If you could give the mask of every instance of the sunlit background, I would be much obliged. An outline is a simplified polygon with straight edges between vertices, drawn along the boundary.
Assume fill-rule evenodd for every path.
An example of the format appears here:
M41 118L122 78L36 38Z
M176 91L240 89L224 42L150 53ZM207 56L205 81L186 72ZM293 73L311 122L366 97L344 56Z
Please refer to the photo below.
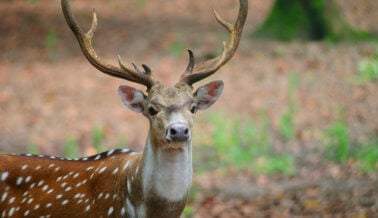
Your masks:
M378 25L378 1L354 0L286 0L250 0L248 17L240 47L231 61L213 76L203 82L219 79L225 81L225 88L218 102L206 111L197 113L194 136L194 181L188 205L184 213L185 217L280 217L329 215L359 217L373 217L378 214ZM144 87L104 75L93 68L82 55L77 42L64 20L58 0L1 0L0 8L0 153L39 153L72 157L91 155L108 149L129 147L139 151L143 149L148 130L148 121L140 114L136 114L124 107L117 93L118 85L130 84L144 91ZM193 50L198 60L214 57L221 51L222 41L227 40L227 32L214 20L213 8L227 20L234 21L239 6L236 0L185 1L139 0L127 0L91 1L77 0L70 3L83 29L90 28L92 9L96 9L99 24L94 40L94 46L100 56L110 63L117 65L117 54L121 55L125 63L146 64L151 67L154 77L169 86L176 83L188 62L186 48Z

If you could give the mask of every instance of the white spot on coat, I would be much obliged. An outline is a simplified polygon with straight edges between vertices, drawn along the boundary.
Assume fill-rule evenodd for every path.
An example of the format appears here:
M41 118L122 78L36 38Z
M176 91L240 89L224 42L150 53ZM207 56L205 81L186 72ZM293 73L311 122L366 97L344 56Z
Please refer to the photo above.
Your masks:
M118 172L119 168L117 167L113 170L112 174L114 175Z
M134 206L133 206L128 198L127 197L126 201L128 212L130 216L131 217L135 217L135 210Z
M108 156L114 153L114 149L110 150L109 150L106 155Z
M70 186L65 189L66 192L71 190L72 188Z
M9 174L7 171L2 173L0 179L1 177L1 181L5 181Z
M48 185L44 185L42 189L42 191L46 191L48 189Z
M132 160L128 160L124 165L123 167L123 171L128 167L131 161Z
M15 208L13 207L9 210L8 215L9 217L13 216L13 215Z
M14 202L15 198L16 197L13 197L9 199L9 203L7 204L12 204Z
M31 178L30 174L29 176L26 177L25 180L26 183L30 182Z
M62 178L60 175L56 180L56 182L59 182Z
M20 185L22 183L23 179L23 177L19 176L21 177L18 177L16 181L16 185Z
M139 166L137 166L136 169L135 174L137 175L139 170Z
M25 170L28 166L27 163L25 166L24 164L21 168L21 170Z
M131 185L129 180L127 180L127 186L128 194L131 195Z
M2 194L1 202L3 202L6 198L8 194L7 192L6 192Z
M102 191L98 196L97 200L98 199L100 199L103 195Z
M109 216L113 213L114 209L113 207L110 207L108 211L108 216Z
M99 170L99 174L103 173L107 168L106 166L104 167L103 167Z
M63 182L61 185L62 189L63 188L67 185L67 182Z
M124 216L126 212L126 211L125 207L122 207L120 212L122 217L123 216Z

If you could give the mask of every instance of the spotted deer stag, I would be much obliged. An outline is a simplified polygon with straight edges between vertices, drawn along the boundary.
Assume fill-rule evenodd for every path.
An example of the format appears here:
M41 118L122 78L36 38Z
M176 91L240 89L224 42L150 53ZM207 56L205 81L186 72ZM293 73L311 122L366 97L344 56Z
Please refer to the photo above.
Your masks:
M218 57L196 64L192 53L189 49L189 63L186 69L182 74L178 83L172 87L167 87L154 79L148 66L142 65L143 71L136 66L130 67L126 66L118 56L119 67L108 64L98 56L92 46L92 40L97 24L96 14L93 13L92 25L88 32L83 31L76 20L70 8L68 0L62 0L61 4L65 19L78 41L82 51L90 63L100 71L106 74L144 85L147 89L146 93L126 85L119 86L118 91L124 104L133 111L143 114L150 121L150 127L143 153L137 153L127 149L110 150L94 156L77 159L69 159L53 156L24 154L20 155L0 155L0 217L7 217L158 217L171 218L180 216L185 206L192 179L192 147L191 143L194 114L199 110L207 109L217 100L223 89L223 81L214 81L200 87L193 92L193 84L213 74L229 61L237 49L247 14L248 0L239 0L239 12L235 24L228 23L215 12L216 19L230 34L229 42L223 44L223 51Z

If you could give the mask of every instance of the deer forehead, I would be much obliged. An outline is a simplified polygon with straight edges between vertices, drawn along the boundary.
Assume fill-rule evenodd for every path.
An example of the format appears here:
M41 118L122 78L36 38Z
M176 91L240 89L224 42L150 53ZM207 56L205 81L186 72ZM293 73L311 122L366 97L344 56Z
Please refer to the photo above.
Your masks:
M180 84L173 87L167 87L163 85L159 84L153 87L152 87L149 93L148 98L150 103L155 105L169 109L175 109L186 106L194 102L193 98L192 89L190 86L186 85L180 85Z

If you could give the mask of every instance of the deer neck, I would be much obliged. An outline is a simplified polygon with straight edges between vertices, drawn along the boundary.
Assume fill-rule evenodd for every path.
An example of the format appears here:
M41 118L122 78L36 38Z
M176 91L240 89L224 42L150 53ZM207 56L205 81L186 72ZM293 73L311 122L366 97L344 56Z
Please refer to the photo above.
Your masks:
M192 179L192 148L191 141L183 142L181 149L164 149L162 145L157 144L152 138L150 131L145 147L143 155L143 191L145 199L160 199L169 202L183 202L185 205L186 198L189 191Z

